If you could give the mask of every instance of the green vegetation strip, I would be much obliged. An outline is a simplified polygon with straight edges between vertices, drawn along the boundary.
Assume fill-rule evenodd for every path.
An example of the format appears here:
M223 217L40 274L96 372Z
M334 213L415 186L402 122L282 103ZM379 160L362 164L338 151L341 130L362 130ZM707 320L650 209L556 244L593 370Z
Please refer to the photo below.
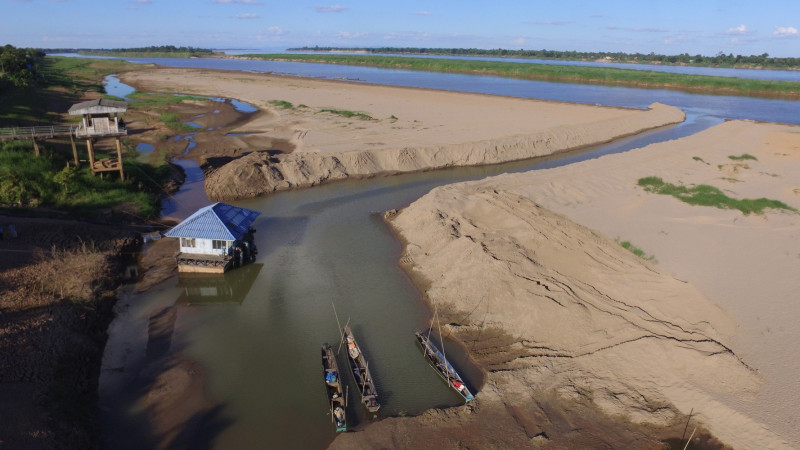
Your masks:
M622 247L630 251L637 256L647 261L656 262L655 257L651 255L647 255L643 250L637 247L628 241L619 242Z
M357 118L363 120L373 120L373 117L365 113L361 112L345 110L334 109L330 108L324 108L319 111L322 112L327 112L333 114L342 116L348 118Z
M707 185L700 185L689 187L667 183L658 177L651 176L638 179L638 184L648 192L672 196L688 204L702 206L711 206L722 209L733 209L738 210L747 215L754 213L761 214L768 208L798 212L797 210L780 201L763 198L755 199L736 199L728 197L718 188Z
M734 155L729 155L729 159L737 161L750 160L758 161L756 157L746 153L738 156Z
M668 89L717 94L779 98L800 98L800 82L788 81L776 81L680 74L662 72L611 68L558 65L472 60L362 55L317 54L251 54L242 56L255 59L364 66L395 69L499 76L532 80L622 86L645 88Z
M209 49L196 48L192 47L177 47L170 45L164 46L157 46L134 48L102 49L97 50L89 49L78 49L77 53L82 55L103 56L128 57L173 58L185 58L211 56L214 52Z
M340 52L378 54L427 55L508 57L535 59L579 61L597 61L638 64L678 65L687 66L706 67L787 69L800 68L800 58L790 57L771 57L766 53L748 56L719 53L713 56L691 55L687 53L672 55L650 53L598 52L562 51L554 50L528 50L460 48L379 47L359 48L332 47L314 47L289 48L288 51Z
M268 102L270 104L277 107L284 109L292 109L294 105L290 102L283 100L273 100Z

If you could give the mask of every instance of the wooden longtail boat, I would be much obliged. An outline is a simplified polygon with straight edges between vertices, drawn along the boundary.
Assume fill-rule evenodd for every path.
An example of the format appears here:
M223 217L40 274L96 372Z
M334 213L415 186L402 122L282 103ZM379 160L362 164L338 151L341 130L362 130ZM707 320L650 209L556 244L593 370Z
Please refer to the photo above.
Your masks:
M323 373L330 405L332 420L336 426L336 432L347 431L346 416L346 397L343 392L341 378L334 351L330 345L326 343L322 347L322 355Z
M420 332L415 333L416 339L420 345L426 359L439 375L448 385L451 388L464 398L466 404L474 398L474 397L460 376L444 355L435 345L430 339L430 329L426 333Z
M376 413L381 406L378 399L378 395L364 355L361 351L349 327L346 324L343 330L343 337L351 370L361 395L362 403L369 412Z

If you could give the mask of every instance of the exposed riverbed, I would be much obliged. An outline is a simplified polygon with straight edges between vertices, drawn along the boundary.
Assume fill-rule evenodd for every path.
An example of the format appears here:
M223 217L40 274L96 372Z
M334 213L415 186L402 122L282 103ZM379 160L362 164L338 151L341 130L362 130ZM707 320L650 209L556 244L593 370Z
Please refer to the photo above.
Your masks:
M167 366L152 365L156 361L170 365L156 349L178 350L193 362L188 371L202 372L207 400L212 406L191 420L205 431L188 439L221 448L253 446L260 441L291 448L322 448L333 439L320 374L319 347L323 341L337 342L339 329L334 312L334 304L341 323L349 321L368 357L385 405L378 416L416 414L430 407L456 405L459 399L441 383L414 346L413 331L426 326L430 315L416 288L397 265L401 246L376 212L403 207L436 186L511 171L521 171L561 164L690 134L720 121L724 113L706 114L690 110L685 124L589 151L544 160L480 168L451 170L335 184L235 203L264 212L255 225L260 253L256 264L211 283L199 280L171 279L142 294L126 296L118 303L118 319L111 325L100 399L107 414L107 443L129 448L158 439L138 424L148 410L138 395L150 389ZM481 379L465 361L460 361L470 383L480 389ZM355 426L369 421L358 408L351 408ZM449 355L459 355L455 345Z

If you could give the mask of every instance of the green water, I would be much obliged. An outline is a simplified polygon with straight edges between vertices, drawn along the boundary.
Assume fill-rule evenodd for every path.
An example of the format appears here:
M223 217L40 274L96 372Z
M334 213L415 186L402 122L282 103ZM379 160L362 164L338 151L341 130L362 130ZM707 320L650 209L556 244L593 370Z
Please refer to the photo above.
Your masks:
M439 185L502 173L550 167L684 134L687 126L657 131L608 146L538 160L478 168L463 168L366 180L343 182L232 203L263 212L254 224L259 252L256 264L227 273L223 279L174 277L144 293L123 295L116 308L118 316L110 326L100 383L100 398L103 446L109 448L145 448L160 440L146 421L148 413L141 400L154 376L168 368L159 358L168 352L179 352L198 364L205 376L205 394L212 404L212 410L183 424L173 447L208 448L325 448L334 438L323 381L320 348L323 343L339 344L339 332L334 305L341 325L349 324L367 357L383 405L376 418L368 417L359 400L351 376L342 376L350 386L348 424L351 430L387 416L417 414L429 408L460 405L462 399L445 385L425 361L415 342L414 332L427 326L432 317L417 288L397 265L402 247L378 213L395 208L402 208ZM453 343L446 349L472 391L480 395L482 377ZM156 334L151 326L150 315L170 313L169 329ZM173 200L182 211L180 194ZM340 367L347 366L342 352Z
M100 383L106 446L125 449L151 445L154 438L146 425L139 398L148 386L149 376L165 368L158 363L152 348L167 346L171 352L180 351L203 367L207 378L206 395L219 408L200 420L206 421L205 432L186 437L194 445L218 448L257 448L265 442L280 448L325 448L336 435L328 413L319 349L324 342L339 343L339 322L350 325L368 359L382 404L376 420L366 415L349 374L343 376L350 386L348 421L351 430L389 415L417 414L429 408L458 405L461 398L447 388L427 364L415 343L414 332L427 326L431 317L417 290L397 264L402 248L380 216L372 212L403 206L441 182L422 175L342 183L235 203L262 212L254 225L259 253L256 264L227 273L223 281L218 277L175 277L142 294L124 296L117 306L118 317L112 324ZM167 337L155 338L150 327L150 316L166 308L176 316ZM482 382L473 367L470 382L476 389ZM347 367L343 351L339 366Z

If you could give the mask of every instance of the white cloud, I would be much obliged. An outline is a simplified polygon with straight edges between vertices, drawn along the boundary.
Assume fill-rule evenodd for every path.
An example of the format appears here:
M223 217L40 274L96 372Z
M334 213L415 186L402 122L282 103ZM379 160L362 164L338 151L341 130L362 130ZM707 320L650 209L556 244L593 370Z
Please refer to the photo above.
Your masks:
M423 16L431 16L431 13L428 11L419 11L417 12L413 12L412 15Z
M250 13L243 13L235 16L238 19L258 19L259 17L259 15L258 14Z
M285 31L280 28L281 27L276 26L272 26L267 29L267 34L274 36L279 36L285 34Z
M742 24L738 26L727 30L726 34L742 35L749 34L750 32L747 27L746 25Z
M344 7L340 5L325 6L319 5L315 5L314 7L317 13L326 13L333 12L337 13L346 11L348 8Z
M525 44L525 39L523 38L518 38L512 41L511 40L511 45L517 46L521 46Z
M798 36L798 30L793 27L785 27L775 26L772 35L774 37L791 37Z
M356 32L340 31L342 32L337 33L337 37L341 38L352 39L356 39L364 37L369 36L369 33L365 32Z

